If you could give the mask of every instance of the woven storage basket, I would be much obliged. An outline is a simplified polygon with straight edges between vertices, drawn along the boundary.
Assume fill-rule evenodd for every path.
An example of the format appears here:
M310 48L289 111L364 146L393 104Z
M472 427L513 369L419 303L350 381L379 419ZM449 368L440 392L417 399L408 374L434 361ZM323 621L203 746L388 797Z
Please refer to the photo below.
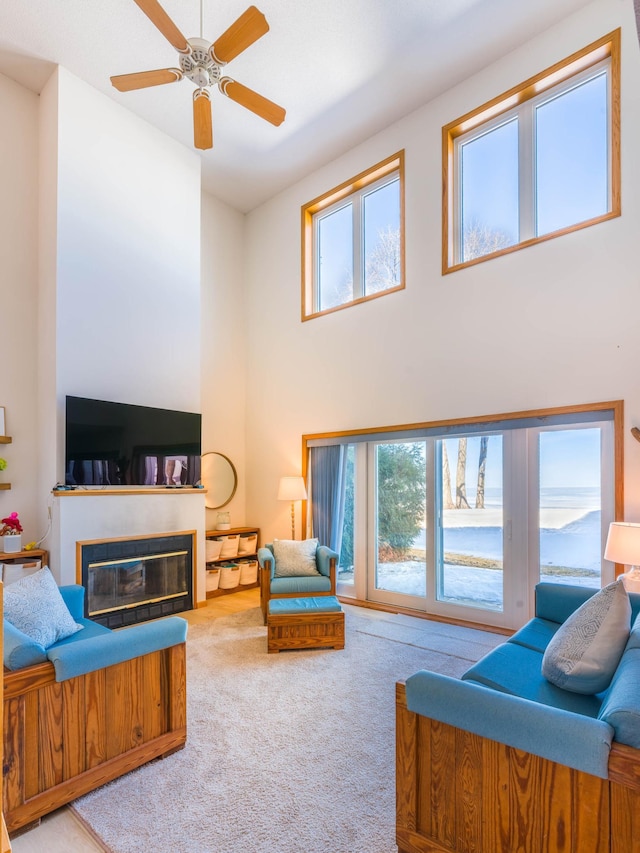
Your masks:
M236 557L238 553L239 541L239 535L232 535L228 536L219 537L222 544L220 556L220 559L228 559Z
M235 563L220 565L220 572L219 589L231 589L237 587L240 581L240 566Z
M256 553L257 549L257 534L250 534L246 535L240 535L238 551L238 556L251 555Z
M223 542L218 539L207 539L205 543L205 554L206 562L214 561L220 558Z
M240 584L243 585L255 583L257 581L258 571L258 560L244 560L240 562L241 571L240 574Z
M206 592L218 590L220 579L220 575L221 573L219 568L215 568L207 570L206 577Z

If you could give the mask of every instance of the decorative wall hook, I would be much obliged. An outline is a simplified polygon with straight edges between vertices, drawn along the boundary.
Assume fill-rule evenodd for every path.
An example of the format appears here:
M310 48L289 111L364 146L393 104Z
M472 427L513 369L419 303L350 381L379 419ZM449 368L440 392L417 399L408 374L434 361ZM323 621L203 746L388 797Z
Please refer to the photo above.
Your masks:
M640 441L640 429L637 427L632 427L631 429L631 433L636 440Z

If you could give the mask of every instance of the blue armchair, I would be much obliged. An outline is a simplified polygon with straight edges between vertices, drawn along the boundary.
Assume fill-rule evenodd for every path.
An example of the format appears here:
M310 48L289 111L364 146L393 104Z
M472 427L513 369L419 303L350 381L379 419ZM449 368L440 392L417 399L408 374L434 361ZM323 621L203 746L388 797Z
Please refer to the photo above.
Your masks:
M258 559L260 570L260 595L263 617L266 625L269 602L270 598L295 598L309 596L336 596L336 578L338 554L325 546L318 546L316 552L316 561L317 575L302 574L298 576L278 577L276 561L273 545L269 544L258 550Z

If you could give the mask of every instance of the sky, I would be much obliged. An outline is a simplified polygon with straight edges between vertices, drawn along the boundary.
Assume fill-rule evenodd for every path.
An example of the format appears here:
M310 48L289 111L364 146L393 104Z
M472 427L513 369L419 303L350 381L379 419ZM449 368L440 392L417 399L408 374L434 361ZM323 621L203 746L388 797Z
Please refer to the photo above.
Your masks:
M352 279L353 259L353 208L349 201L328 215L319 217L319 245L320 257L321 309L333 306L347 300L335 300L336 291L341 292L345 282ZM399 179L397 179L362 195L364 215L364 249L365 257L375 246L378 234L387 228L400 229Z
M566 92L541 103L536 110L533 150L537 189L535 234L519 234L518 177L519 123L515 117L461 146L462 219L464 228L473 223L483 224L508 236L507 246L529 237L545 234L605 213L608 209L608 169L607 78L603 70L599 75Z
M600 486L600 465L601 451L600 430L597 426L589 428L553 430L540 433L540 486L544 489L552 488L585 487L596 488ZM485 488L502 488L502 441L500 436L489 436L485 478ZM480 442L480 438L476 436L468 438L467 449L467 490L475 492ZM458 439L446 439L447 450L453 485L455 481L455 468L457 460Z

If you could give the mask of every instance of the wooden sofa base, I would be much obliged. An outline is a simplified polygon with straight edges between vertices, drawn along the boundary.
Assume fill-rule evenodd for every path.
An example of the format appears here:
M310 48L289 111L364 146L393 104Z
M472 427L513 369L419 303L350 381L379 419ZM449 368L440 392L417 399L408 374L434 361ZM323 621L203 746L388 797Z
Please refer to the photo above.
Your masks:
M400 853L576 853L640 853L640 751L614 744L609 763L610 779L601 779L408 711L404 683L398 683L396 698L396 841Z
M267 620L268 653L276 653L282 650L297 649L325 648L344 649L345 637L344 612L316 612L292 614L273 615L269 614Z
M53 664L47 663L4 674L4 776L3 807L8 830L13 832L82 795L152 760L182 748L186 741L186 672L185 643L59 683L55 681Z

